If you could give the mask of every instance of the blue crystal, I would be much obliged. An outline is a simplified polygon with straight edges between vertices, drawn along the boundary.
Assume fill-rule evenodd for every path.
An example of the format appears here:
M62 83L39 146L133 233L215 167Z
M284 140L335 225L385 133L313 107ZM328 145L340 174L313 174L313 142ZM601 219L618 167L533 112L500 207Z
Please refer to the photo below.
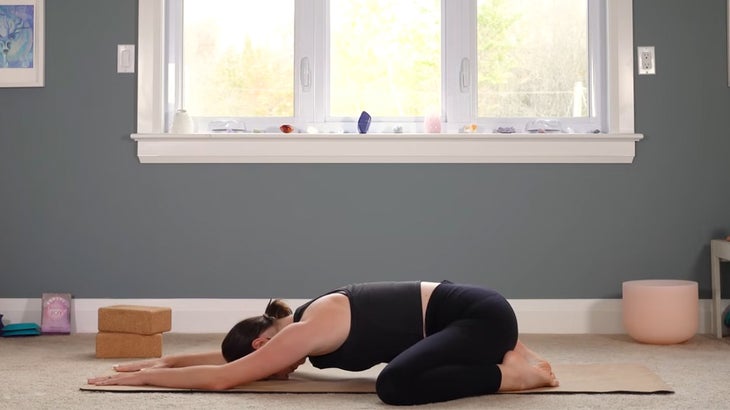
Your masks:
M363 111L358 121L358 131L362 134L366 134L368 131L371 121L371 116L365 111Z

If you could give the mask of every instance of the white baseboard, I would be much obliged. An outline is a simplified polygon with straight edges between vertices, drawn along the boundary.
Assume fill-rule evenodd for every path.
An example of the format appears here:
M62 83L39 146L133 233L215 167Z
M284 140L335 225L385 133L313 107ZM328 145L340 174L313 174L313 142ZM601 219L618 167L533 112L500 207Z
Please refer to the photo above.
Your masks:
M97 333L97 313L99 307L121 304L170 307L172 311L172 332L181 333L224 333L240 320L244 318L262 314L268 299L72 299L72 333ZM625 332L622 322L620 299L514 299L510 301L517 315L521 333L552 334L620 334ZM41 314L41 298L0 298L0 314L4 314L3 323L40 322ZM699 333L711 333L711 301L703 299L700 303ZM303 299L290 299L286 301L294 308L308 301ZM723 299L723 309L727 307L730 301Z

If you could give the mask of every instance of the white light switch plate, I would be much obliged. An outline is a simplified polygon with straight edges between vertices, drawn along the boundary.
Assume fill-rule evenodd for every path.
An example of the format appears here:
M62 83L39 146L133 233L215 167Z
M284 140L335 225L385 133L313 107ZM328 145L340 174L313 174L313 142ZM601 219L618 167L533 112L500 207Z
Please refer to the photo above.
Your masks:
M117 52L117 73L135 73L135 45L127 45L119 44Z

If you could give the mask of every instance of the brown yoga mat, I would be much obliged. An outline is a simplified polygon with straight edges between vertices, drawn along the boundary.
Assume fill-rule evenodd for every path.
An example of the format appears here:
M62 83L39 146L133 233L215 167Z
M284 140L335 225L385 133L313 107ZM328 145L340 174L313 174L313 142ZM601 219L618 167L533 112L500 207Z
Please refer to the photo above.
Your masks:
M641 364L623 364L602 363L598 364L555 364L552 368L560 381L560 386L513 392L509 394L521 394L586 393L630 393L634 394L673 393L673 391L661 378ZM347 372L336 369L317 370L307 363L290 376L290 380L265 380L223 391L223 393L375 393L375 378L384 365L377 366L364 372ZM145 386L103 386L83 385L80 390L89 391L116 392L186 392L203 390L169 388Z

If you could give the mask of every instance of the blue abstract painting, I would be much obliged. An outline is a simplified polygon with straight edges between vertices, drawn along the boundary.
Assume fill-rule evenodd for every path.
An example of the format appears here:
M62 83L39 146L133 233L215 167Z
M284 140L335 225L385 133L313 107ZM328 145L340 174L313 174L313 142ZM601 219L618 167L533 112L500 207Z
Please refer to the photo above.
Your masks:
M33 68L34 18L34 5L0 5L0 68Z

